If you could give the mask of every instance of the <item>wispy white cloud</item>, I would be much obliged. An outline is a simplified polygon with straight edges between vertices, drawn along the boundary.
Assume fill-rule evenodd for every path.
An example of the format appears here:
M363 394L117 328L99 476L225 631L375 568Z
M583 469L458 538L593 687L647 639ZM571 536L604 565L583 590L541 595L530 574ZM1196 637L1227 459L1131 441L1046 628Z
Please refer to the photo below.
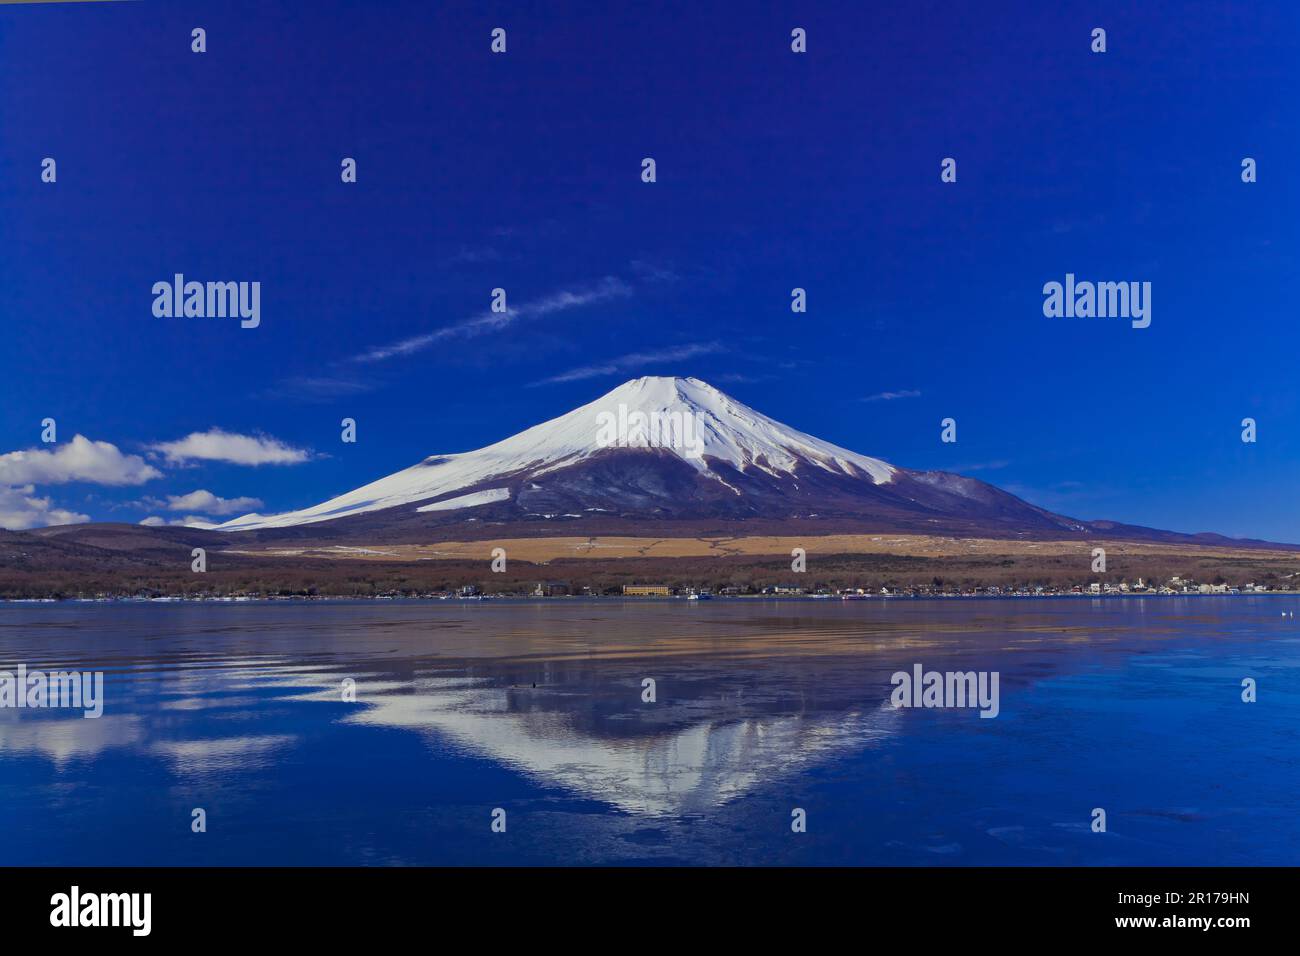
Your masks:
M499 261L502 257L500 252L494 248L487 246L468 246L462 245L457 252L449 257L446 262L447 265L471 265Z
M611 359L601 363L579 367L530 384L534 386L563 383L616 374L658 363L680 361L724 351L720 343L693 343L688 345L669 347L658 350L632 353Z
M976 462L954 465L944 467L945 471L961 474L972 472L1004 469L1012 463L1007 460L992 460L981 462Z
M1062 480L1046 486L1029 485L1016 482L1000 483L1002 489L1033 504L1058 512L1077 515L1078 509L1090 510L1100 510L1104 503L1115 500L1117 493L1113 487L1097 484L1086 484L1071 480Z
M730 384L751 384L771 380L774 376L767 374L729 373L723 373L710 376L710 381L716 383L718 382Z
M619 278L608 276L593 285L571 290L562 290L544 298L513 307L504 312L496 313L489 311L450 325L365 351L351 360L357 363L374 363L419 352L448 339L475 337L510 326L523 319L537 318L567 310L631 295L632 288Z
M887 401L919 397L923 394L918 390L901 390L899 391L888 391L880 392L863 398L860 400L864 402Z
M110 486L137 485L162 476L140 456L123 453L110 442L93 441L78 434L69 442L55 445L49 449L36 449L11 452L0 456L0 485L57 484L84 482Z
M652 261L637 259L630 262L630 268L642 281L654 283L674 283L680 280L679 274L670 267Z
M151 446L151 450L164 456L169 463L182 464L194 461L215 461L254 466L269 464L282 465L303 463L313 456L309 450L291 446L277 439L265 436L252 436L226 432L217 427L204 432L194 432L177 441L157 443Z
M344 374L306 375L290 377L258 393L262 398L275 399L290 399L307 403L324 403L372 391L378 387L375 382Z

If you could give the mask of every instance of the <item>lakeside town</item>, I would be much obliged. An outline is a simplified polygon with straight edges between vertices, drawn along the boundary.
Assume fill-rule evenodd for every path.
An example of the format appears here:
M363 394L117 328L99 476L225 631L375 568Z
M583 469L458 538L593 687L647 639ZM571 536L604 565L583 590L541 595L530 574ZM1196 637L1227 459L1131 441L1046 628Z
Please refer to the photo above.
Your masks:
M1282 588L1248 582L1240 586L1223 583L1205 583L1175 575L1162 584L1144 581L1109 583L1097 582L1061 587L1044 586L944 588L941 584L890 588L836 588L782 584L759 587L726 586L717 589L663 584L629 584L601 589L558 581L539 581L531 589L490 591L473 584L450 590L389 589L369 594L329 594L310 588L299 591L273 591L241 590L230 593L203 591L175 594L147 589L131 594L104 592L53 597L0 598L0 604L153 602L158 603L191 602L239 603L261 601L446 600L472 601L583 598L589 599L680 600L695 601L719 599L836 599L844 601L908 598L937 599L970 598L1105 598L1224 595L1300 594L1300 587Z

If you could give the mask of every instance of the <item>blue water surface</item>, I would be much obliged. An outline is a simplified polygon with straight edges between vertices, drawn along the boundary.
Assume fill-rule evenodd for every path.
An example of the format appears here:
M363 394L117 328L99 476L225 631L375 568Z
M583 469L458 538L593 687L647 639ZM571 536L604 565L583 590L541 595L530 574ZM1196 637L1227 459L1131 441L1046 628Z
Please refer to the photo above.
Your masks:
M1300 599L1279 595L1174 598L689 602L608 600L0 605L0 669L104 671L104 716L88 720L67 709L0 709L0 865L472 864L1296 865L1300 855L1300 619L1287 617ZM998 672L1000 713L989 720L972 708L895 709L890 675L917 664L926 670ZM1244 678L1257 681L1257 703L1242 702ZM1091 829L1097 808L1106 811L1106 832ZM206 832L192 829L196 807L206 814ZM806 816L806 833L792 830L796 809ZM504 811L505 832L493 832L494 811ZM645 679L654 680L654 702L643 701Z

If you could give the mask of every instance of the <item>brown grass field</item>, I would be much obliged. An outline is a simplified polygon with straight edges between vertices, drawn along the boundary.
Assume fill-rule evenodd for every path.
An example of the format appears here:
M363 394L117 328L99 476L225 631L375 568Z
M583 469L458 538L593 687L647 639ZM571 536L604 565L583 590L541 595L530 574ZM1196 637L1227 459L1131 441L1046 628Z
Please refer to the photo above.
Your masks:
M1289 562L1300 566L1300 555L1296 551L1160 544L1126 541L1031 541L890 534L841 534L821 536L774 536L666 538L618 536L598 537L515 538L441 542L427 545L408 544L339 546L333 545L292 548L269 546L257 549L230 550L226 553L254 556L301 557L371 561L488 560L493 548L504 548L510 558L540 565L566 559L683 558L788 556L794 548L804 548L811 560L820 555L891 555L924 558L1022 558L1073 559L1090 565L1092 547L1104 547L1110 562L1119 557L1158 557L1173 560L1193 553L1199 560L1218 558Z
M1065 541L1017 540L881 533L869 534L640 537L602 536L521 537L414 544L269 543L237 548L207 532L103 526L66 534L0 536L0 598L160 594L226 594L371 596L382 593L422 594L475 585L487 593L528 594L542 581L599 594L618 594L624 585L639 584L756 590L775 585L798 586L806 590L852 588L937 590L1036 587L1063 589L1095 583L1165 583L1174 575L1204 583L1240 586L1253 582L1277 591L1300 590L1300 550L1251 546L1151 543L1101 538ZM207 572L191 572L191 547L208 547ZM490 563L494 547L507 552L507 572L493 574ZM1092 573L1092 548L1106 548L1107 572ZM806 573L791 572L791 550L806 550Z

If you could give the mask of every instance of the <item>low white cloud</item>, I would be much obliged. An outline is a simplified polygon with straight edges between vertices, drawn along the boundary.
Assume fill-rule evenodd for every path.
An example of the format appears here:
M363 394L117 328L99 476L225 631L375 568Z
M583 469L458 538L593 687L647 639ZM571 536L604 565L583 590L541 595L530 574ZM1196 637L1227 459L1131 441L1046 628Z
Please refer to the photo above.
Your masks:
M20 530L55 525L87 523L90 519L88 515L54 507L50 498L35 497L35 488L29 484L24 486L10 487L0 486L0 527L9 530Z
M171 523L175 525L192 528L207 529L211 529L217 527L217 523L211 521L205 517L197 516L189 516Z
M54 506L51 498L38 496L35 485L81 482L109 486L138 485L162 476L160 472L138 455L126 454L109 442L91 440L78 433L71 441L40 448L16 451L0 455L0 526L13 531L54 525L84 523L90 520L88 515Z
M162 476L160 472L138 455L125 454L109 442L91 440L78 434L69 442L57 444L48 449L35 449L11 452L0 456L0 485L55 484L83 482L112 486L137 485Z
M177 441L157 443L150 448L163 456L172 464L183 464L194 461L217 461L243 465L284 464L298 464L309 460L313 456L309 450L293 447L279 440L265 436L252 436L226 432L217 427L204 432L194 432Z
M204 529L209 529L217 527L215 523L206 518L198 516L190 516L169 521L157 516L149 516L139 522L142 526L153 527L171 526L178 527L188 527Z
M170 511L201 511L209 514L224 515L243 513L263 506L263 500L253 497L223 498L207 490L199 489L184 495L167 495L165 503L156 503Z

